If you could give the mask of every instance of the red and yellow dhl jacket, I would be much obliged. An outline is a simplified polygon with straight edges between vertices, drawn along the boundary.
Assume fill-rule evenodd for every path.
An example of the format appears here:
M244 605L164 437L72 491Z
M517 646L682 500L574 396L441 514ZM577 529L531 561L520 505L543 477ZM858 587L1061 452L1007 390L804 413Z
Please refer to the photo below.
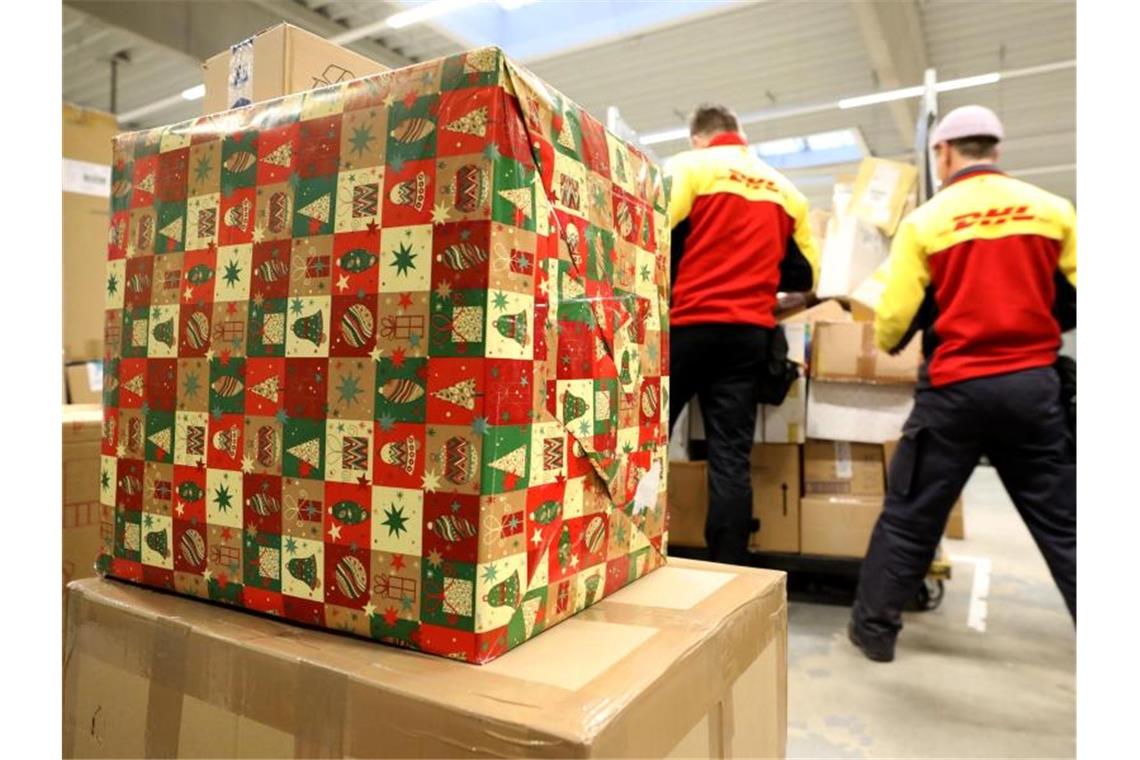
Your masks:
M926 379L934 388L970 379L1052 365L1056 361L1061 331L1075 325L1076 293L1075 209L1069 201L1005 175L992 166L975 166L962 171L932 199L903 219L892 245L885 288L875 316L876 341L883 351L900 349L918 329L924 329L923 346L927 360Z
M671 180L669 215L672 230L672 298L670 324L676 326L703 324L748 324L773 328L777 291L812 291L818 278L819 255L808 224L806 199L788 180L757 157L739 134L724 133L715 137L709 147L685 152L674 157L665 168Z

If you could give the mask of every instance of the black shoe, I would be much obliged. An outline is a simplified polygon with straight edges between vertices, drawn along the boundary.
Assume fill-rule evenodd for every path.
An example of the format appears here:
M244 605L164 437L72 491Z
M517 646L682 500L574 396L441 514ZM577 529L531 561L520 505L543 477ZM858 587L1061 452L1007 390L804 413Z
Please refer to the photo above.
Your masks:
M863 639L857 631L854 622L849 622L847 630L849 640L869 659L876 662L891 662L894 658L894 646L880 643L873 643Z

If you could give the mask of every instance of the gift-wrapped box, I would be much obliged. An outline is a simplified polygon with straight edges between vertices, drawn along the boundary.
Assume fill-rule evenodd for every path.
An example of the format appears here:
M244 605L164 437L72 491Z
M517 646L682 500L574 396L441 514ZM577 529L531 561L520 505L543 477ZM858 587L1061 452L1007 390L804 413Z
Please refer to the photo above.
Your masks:
M101 485L105 542L99 568L111 576L469 661L485 662L663 564L665 529L669 238L660 170L588 114L492 47L115 139L107 278L105 411Z

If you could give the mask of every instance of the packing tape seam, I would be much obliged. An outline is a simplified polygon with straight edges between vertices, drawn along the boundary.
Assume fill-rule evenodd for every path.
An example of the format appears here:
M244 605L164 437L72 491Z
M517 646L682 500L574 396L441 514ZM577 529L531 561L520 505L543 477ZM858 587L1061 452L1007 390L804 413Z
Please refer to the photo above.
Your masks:
M294 757L312 757L316 756L339 757L344 755L345 736L350 735L350 727L346 724L348 685L350 675L337 669L326 668L305 658L299 658L296 663L297 673L296 683L299 699L296 708Z
M861 379L870 380L876 377L877 353L874 342L874 330L871 324L863 324L861 331L861 338L860 353L856 360L856 374Z
M146 711L147 719L144 737L144 745L147 757L177 757L182 721L182 711L188 643L193 628L180 618L155 618L150 623L154 630Z
M702 684L718 695L729 692L733 684L761 654L768 645L780 635L773 622L786 607L786 580L767 588L763 594L747 598L721 615L715 623L690 626L706 634L698 641L690 644L674 658L672 670L664 672L633 698L619 706L608 700L582 721L587 725L604 724L612 712L635 708L637 701L660 690L662 682L675 680L686 666L694 668L701 659L707 667L696 669L715 675L715 682L710 686L707 678ZM628 736L636 725L623 727L620 737L607 730L615 725L611 721L596 738L602 741L602 733L609 733L610 747L615 740L628 747L636 746ZM674 720L673 725L690 726L690 721ZM708 713L695 714L692 724ZM706 643L712 638L716 645L710 648ZM660 613L660 608L649 608L655 613ZM686 706L697 706L687 700ZM645 614L647 618L655 615Z

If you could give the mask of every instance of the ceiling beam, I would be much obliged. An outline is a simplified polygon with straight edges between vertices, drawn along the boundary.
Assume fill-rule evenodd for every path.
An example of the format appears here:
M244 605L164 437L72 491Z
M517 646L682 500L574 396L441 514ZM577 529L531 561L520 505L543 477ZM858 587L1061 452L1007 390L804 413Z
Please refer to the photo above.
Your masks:
M345 31L345 27L298 3L263 0L228 0L224 2L196 2L192 0L162 0L158 2L132 2L128 0L64 0L64 4L90 15L106 23L134 33L168 49L179 52L198 61L203 61L239 41L284 21L326 37ZM346 46L387 66L395 68L409 65L409 59L373 41L362 40Z
M879 89L888 90L904 87L923 80L928 65L928 57L917 2L913 0L851 0L851 4ZM914 139L917 113L914 102L908 99L887 103L892 119L904 143L909 145Z

